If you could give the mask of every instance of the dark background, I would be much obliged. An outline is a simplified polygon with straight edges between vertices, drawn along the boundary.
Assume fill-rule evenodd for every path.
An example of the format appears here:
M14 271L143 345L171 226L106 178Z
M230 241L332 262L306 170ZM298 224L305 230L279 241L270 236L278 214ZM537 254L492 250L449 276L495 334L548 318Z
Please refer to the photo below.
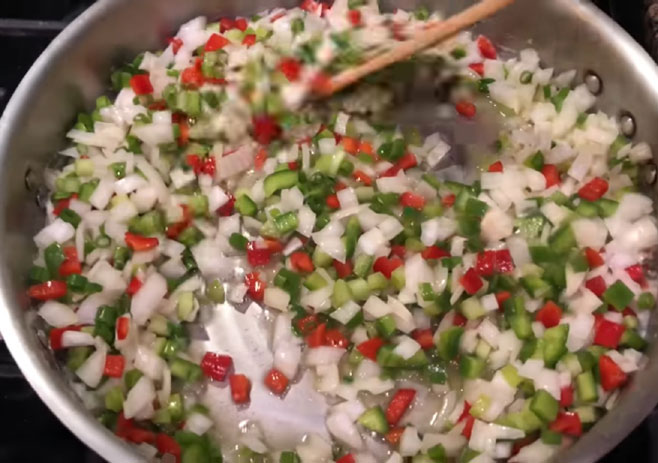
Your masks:
M0 342L0 439L0 463L103 463L102 459L90 451L71 434L43 404L22 376L1 340ZM2 64L0 68L0 113L18 83L35 59L63 27L94 1L92 0L0 0L0 52L2 56ZM658 0L593 0L596 4L623 27L656 58L658 54L658 20ZM604 459L601 463L631 462L636 463L658 462L658 412L654 411L629 437Z

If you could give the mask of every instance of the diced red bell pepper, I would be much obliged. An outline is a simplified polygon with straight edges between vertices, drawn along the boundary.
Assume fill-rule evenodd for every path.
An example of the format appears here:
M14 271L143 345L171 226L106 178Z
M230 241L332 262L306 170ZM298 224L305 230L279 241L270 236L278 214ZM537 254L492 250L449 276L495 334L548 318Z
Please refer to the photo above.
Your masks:
M425 198L419 195L409 192L404 192L400 197L399 201L401 206L406 207L410 207L415 209L420 210L425 206Z
M281 128L277 122L272 116L265 114L252 116L252 122L254 137L259 144L263 145L267 145L272 141L279 138L282 132Z
M639 284L643 288L647 288L647 282L645 277L643 268L640 264L636 264L628 267L625 269L628 274L632 280Z
M585 256L588 262L589 268L592 269L596 268L604 264L604 260L599 252L587 246L584 251L585 252Z
M458 326L463 327L467 324L467 319L460 313L455 311L453 319L453 326Z
M179 136L177 139L177 144L179 147L183 147L187 145L189 141L189 126L187 121L183 120L178 122L179 132Z
M556 166L552 164L545 164L542 168L541 172L544 176L546 183L546 188L549 188L555 185L560 185L560 174Z
M183 45L183 41L179 38L177 37L173 37L168 39L168 43L171 44L174 55L176 55L180 49Z
M359 150L359 145L360 143L358 139L350 137L344 136L341 141L341 144L345 152L352 155L356 155Z
M304 272L308 273L314 271L314 266L311 258L306 252L298 251L293 253L290 257L290 261L293 268L298 272Z
M586 281L584 286L593 293L600 298L603 294L607 288L606 283L602 276L598 276L593 278Z
M201 69L194 66L190 66L192 67L185 68L181 74L181 83L189 87L196 88L201 87L204 82L204 77Z
M334 186L334 191L338 192L347 188L347 185L340 181L337 181Z
M515 265L509 249L496 250L495 267L496 272L501 273L507 273L511 272L515 269Z
M264 148L260 148L257 153L254 159L254 167L256 171L261 171L268 157L268 153L267 152Z
M77 194L73 194L72 196L68 198L62 199L56 202L54 206L53 213L55 216L59 216L64 209L68 209L70 205L71 199L78 196Z
M396 256L400 258L404 258L406 254L406 250L405 246L401 245L391 245L391 249L390 256Z
M363 140L359 143L359 145L358 152L361 153L369 155L374 157L375 155L374 149L371 143L367 141Z
M82 271L82 265L78 257L76 248L73 246L68 246L63 249L63 251L66 259L62 263L59 268L59 273L61 277L65 277L74 274L80 274Z
M456 194L448 194L441 199L441 202L444 207L449 208L453 206L455 202L456 198Z
M465 420L465 425L463 429L461 434L469 440L471 435L474 422L474 417L470 413L471 406L469 402L465 401L464 406L462 413L458 419L458 423Z
M573 412L560 412L555 420L549 425L549 429L556 432L573 436L578 438L582 433L582 424L579 415Z
M125 238L126 244L132 249L136 251L144 251L156 248L159 244L158 238L154 237L146 237L129 232L125 232Z
M394 270L403 265L403 261L397 257L389 258L382 256L375 260L373 267L373 272L381 272L389 280Z
M496 256L495 251L488 250L478 253L475 268L478 274L484 277L488 277L493 275L495 271L495 260Z
M235 22L233 19L229 18L221 18L219 22L220 28L220 32L223 33L227 31L235 28Z
M278 70L285 75L289 82L294 82L298 80L301 74L302 67L301 62L293 58L287 57L281 60L278 65Z
M155 443L159 453L162 455L168 454L174 456L176 463L180 463L181 455L181 448L177 441L172 437L164 433L157 433Z
M116 336L118 340L122 340L126 339L129 333L130 323L130 318L127 316L122 316L117 319L116 328Z
M229 376L229 383L233 402L237 404L243 404L250 401L251 381L243 374L233 374Z
M244 32L248 27L248 23L246 19L244 18L237 18L235 21L235 27L241 31Z
M372 360L376 362L377 353L382 346L384 345L384 341L378 337L374 337L363 342L357 345L357 349L363 356Z
M64 347L62 341L63 334L67 331L80 331L82 327L78 325L72 325L66 327L56 328L52 328L49 333L49 339L50 347L54 350L59 350Z
M441 259L446 257L450 257L450 253L446 250L435 245L431 246L427 246L421 253L421 257L426 260Z
M497 58L497 52L495 47L491 41L484 35L480 35L477 39L477 45L480 53L483 57L488 59L492 59L492 60Z
M305 336L313 331L317 327L319 323L318 316L315 314L310 314L304 317L303 317L295 322L296 327L301 334Z
M562 313L562 309L552 301L547 301L545 305L536 313L535 319L543 324L545 328L550 328L559 325L561 319Z
M340 207L340 203L338 199L337 195L333 194L327 196L325 201L328 207L332 209L337 209Z
M236 198L231 194L229 194L229 200L217 210L217 212L220 216L225 217L232 215L234 211L234 207L236 200Z
M131 296L132 296L138 292L142 285L142 281L138 278L137 277L133 277L130 282L126 290L126 293Z
M209 38L206 43L204 47L204 51L211 52L219 50L223 48L227 45L231 43L228 39L221 35L214 32Z
M459 114L465 117L470 119L475 117L477 110L476 106L472 103L467 101L459 101L455 106L455 108Z
M136 74L131 77L130 81L130 85L132 89L136 95L144 95L153 93L153 87L150 81L150 78L148 74Z
M340 330L336 329L326 330L325 337L325 344L334 347L344 348L345 349L349 347L350 342L343 334Z
M344 455L336 460L336 463L355 463L356 460L355 459L353 455L348 453L349 454Z
M270 254L275 254L279 253L283 251L283 247L282 243L275 239L271 238L263 238L263 247L264 247L269 250Z
M499 309L502 309L503 307L504 302L511 297L511 293L508 291L500 291L495 294Z
M360 25L361 23L361 12L358 10L349 10L347 14L348 18L348 19L352 25L353 26L355 27Z
M412 152L407 152L396 162L394 166L390 168L382 174L381 173L380 177L393 177L397 175L401 170L407 170L411 168L416 167L418 164L416 156Z
M595 201L601 198L608 190L609 186L607 181L599 177L596 177L590 181L578 190L578 195L583 199L587 201Z
M299 168L299 163L296 161L292 161L287 163L289 170L298 170Z
M200 366L205 376L216 381L224 381L229 371L233 365L233 361L231 357L227 355L212 353L214 352L206 352L202 359Z
M264 296L266 285L259 277L259 272L252 272L245 275L245 283L248 289L248 293L253 300L258 301L262 301Z
M404 432L404 428L402 427L397 427L390 429L386 434L385 439L392 445L398 445L402 435Z
M356 170L352 175L354 179L358 182L362 183L366 186L371 186L373 182L372 178L364 172L360 170Z
M130 442L137 444L146 443L151 444L155 443L156 439L156 434L151 431L137 427L134 427L127 430L123 438Z
M255 44L257 38L255 34L248 34L243 38L242 43L244 45L248 48L249 48Z
M63 298L67 293L67 286L66 282L57 280L51 280L43 283L33 285L29 287L28 292L29 297L42 301Z
M428 328L429 329L418 329L413 331L412 334L413 339L420 345L423 350L431 349L435 346L433 336L432 330Z
M637 315L635 311L629 307L627 307L622 311L622 315L625 317L629 316L636 317L637 317Z
M306 343L310 348L314 348L322 346L326 344L326 337L325 339L326 331L326 323L319 323L315 328L306 338Z
M386 418L389 425L394 427L398 423L413 401L416 394L416 389L400 389L395 393L388 406L386 412Z
M499 173L504 171L503 165L501 161L499 161L492 163L488 168L488 172L493 173Z
M283 373L273 367L267 374L264 381L266 386L276 395L282 395L288 387L289 380Z
M166 227L165 233L167 237L172 239L176 239L184 229L188 227L193 218L189 206L185 205L180 205L183 212L183 219L180 221L175 223L169 224Z
M485 75L484 74L484 65L483 61L478 63L473 63L469 65L469 68L481 76Z
M252 241L247 244L247 259L250 265L254 267L262 266L266 265L270 262L271 254L270 250L266 248L262 247L258 247L256 242Z
M198 175L201 173L202 169L202 161L200 156L196 154L187 154L185 158L185 163L190 167L191 167L195 174Z
M333 260L333 266L336 271L339 278L345 278L352 274L353 268L351 263L348 259L344 264L337 260Z
M482 288L484 284L480 277L475 269L469 268L466 272L460 279L460 283L464 288L465 292L470 295L474 295Z
M300 6L301 9L314 14L319 14L319 12L321 12L322 3L314 0L303 0Z
M120 378L122 377L125 365L125 358L121 355L111 355L107 354L104 369L104 375L109 377Z
M205 158L202 162L201 167L201 172L212 177L214 177L216 168L215 158L212 156L210 156Z
M603 318L601 318L595 327L594 344L613 349L617 348L625 330L625 325L615 323Z
M606 392L622 386L628 379L626 374L608 355L603 355L599 357L599 368L601 380L601 385Z
M569 386L565 386L561 388L560 393L560 406L566 408L570 407L573 403L574 399L574 392L573 388L570 384Z

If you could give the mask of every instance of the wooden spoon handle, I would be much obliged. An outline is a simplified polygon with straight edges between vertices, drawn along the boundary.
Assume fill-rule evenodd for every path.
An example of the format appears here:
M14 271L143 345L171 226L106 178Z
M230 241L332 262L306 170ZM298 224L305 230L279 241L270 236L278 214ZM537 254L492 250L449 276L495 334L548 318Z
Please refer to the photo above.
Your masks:
M515 0L483 0L461 12L424 30L418 32L410 39L403 42L388 51L375 56L362 64L342 72L333 77L323 91L323 95L330 95L354 83L363 77L399 61L405 60L420 51L435 44L440 41L492 15L511 4Z

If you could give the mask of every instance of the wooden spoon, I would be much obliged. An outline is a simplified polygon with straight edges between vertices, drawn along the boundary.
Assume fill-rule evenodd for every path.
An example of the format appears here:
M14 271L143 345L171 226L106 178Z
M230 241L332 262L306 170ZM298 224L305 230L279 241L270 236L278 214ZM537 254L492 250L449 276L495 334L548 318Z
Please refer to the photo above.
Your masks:
M334 76L330 79L327 85L322 87L321 94L327 96L339 91L366 76L396 62L404 60L444 39L449 37L464 29L469 27L480 21L493 15L497 12L511 4L515 0L482 0L476 4L447 19L418 32L408 40L401 42L389 51L376 55L367 61Z

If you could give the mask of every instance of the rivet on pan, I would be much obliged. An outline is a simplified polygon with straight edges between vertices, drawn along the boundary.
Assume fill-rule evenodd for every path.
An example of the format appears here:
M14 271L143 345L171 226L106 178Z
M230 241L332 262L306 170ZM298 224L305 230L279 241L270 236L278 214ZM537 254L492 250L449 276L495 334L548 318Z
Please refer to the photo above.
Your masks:
M633 115L627 112L622 112L619 118L620 126L621 131L624 136L629 137L633 137L636 131L636 124Z
M658 169L654 163L647 163L642 169L642 174L644 178L645 185L652 185L655 183L658 176Z
M585 75L584 81L589 91L594 95L598 95L602 92L603 88L603 84L601 78L597 74L592 71L587 71Z
M36 190L36 180L35 175L31 167L28 167L25 172L24 177L24 182L26 190L32 192Z

